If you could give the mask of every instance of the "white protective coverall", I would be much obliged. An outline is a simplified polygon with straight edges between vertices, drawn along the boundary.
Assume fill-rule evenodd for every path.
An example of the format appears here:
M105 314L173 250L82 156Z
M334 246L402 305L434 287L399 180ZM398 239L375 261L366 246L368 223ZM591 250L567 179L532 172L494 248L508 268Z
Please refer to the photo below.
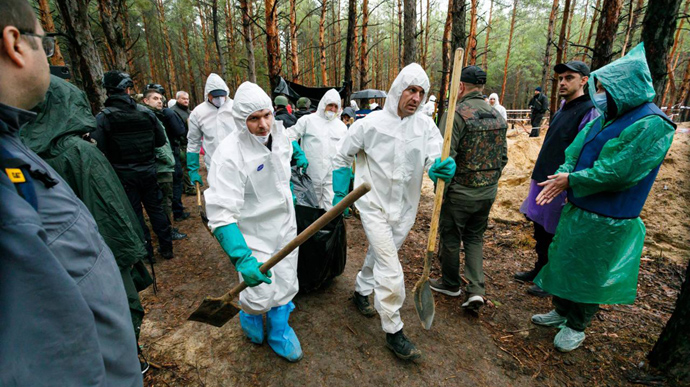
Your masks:
M271 100L258 85L245 81L237 90L232 112L237 130L227 136L217 149L212 159L208 178L210 187L204 193L209 224L212 230L236 222L254 258L264 263L297 235L296 217L290 187L291 167L293 148L280 121L275 121L271 130L272 144L270 149L261 143L249 131L246 124L247 117L258 110L267 109L273 110ZM244 312L255 315L268 312L271 308L284 305L291 301L298 290L297 268L298 248L272 268L272 283L248 288L240 293L240 303Z
M493 109L495 109L506 121L507 119L507 112L505 108L500 103L499 97L496 93L492 93L489 97L490 102L493 97L496 101L494 105L491 105Z
M187 137L188 141L187 150L188 153L200 153L200 149L202 144L205 152L204 159L207 168L210 168L211 163L211 159L216 149L225 137L236 129L232 116L233 100L230 98L228 86L218 74L211 73L207 79L204 91L204 102L195 107L191 113L188 120L188 127L189 129ZM212 91L218 89L224 90L228 93L225 103L218 108L208 101L208 94Z
M422 112L430 117L432 117L434 113L436 106L436 102L435 104L436 99L435 96L431 95L428 102L424 104Z
M325 109L328 104L335 103L340 111L341 101L340 95L334 88L327 91L320 101L316 113L305 116L296 122L297 124L287 129L290 140L296 141L301 139L301 146L309 163L307 173L311 178L320 207L327 211L331 209L334 195L332 184L333 159L337 144L346 133L348 128L337 116L330 120L326 119Z
M405 298L405 291L403 273L397 252L406 238L415 220L424 173L441 154L443 140L439 130L430 117L421 113L423 100L415 114L401 119L397 113L399 101L403 91L411 85L421 86L428 93L430 82L428 76L420 65L413 63L402 69L390 88L383 110L373 112L352 124L346 135L338 144L333 169L349 167L356 155L355 187L365 182L370 182L372 190L356 202L369 244L363 267L357 276L355 291L366 296L374 292L374 305L381 318L383 330L387 333L395 333L404 327L399 313Z

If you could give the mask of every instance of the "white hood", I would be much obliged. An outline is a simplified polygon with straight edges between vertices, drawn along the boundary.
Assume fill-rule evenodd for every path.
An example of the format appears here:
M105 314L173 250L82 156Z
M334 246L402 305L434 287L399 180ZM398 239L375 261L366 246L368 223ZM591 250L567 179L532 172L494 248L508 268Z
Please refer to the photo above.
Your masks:
M327 105L333 103L337 104L339 113L341 106L341 99L339 93L334 89L329 89L324 95L320 101L317 109L316 114L320 117L326 119L325 109Z
M228 93L227 98L230 99L229 90L228 86L222 78L222 77L215 73L211 73L208 77L205 86L204 93L205 93L204 97L206 100L208 95L211 91L219 89L224 90Z
M502 105L500 104L499 95L498 97L497 93L492 93L491 95L490 93L489 100L492 98L495 98L496 102L497 107L498 106ZM491 105L490 103L489 101L489 105Z
M247 118L253 113L260 110L268 109L273 113L273 105L269 96L265 93L263 89L256 84L246 81L240 85L235 94L235 97L232 109L232 114L237 130L241 132L248 130L246 123Z
M384 105L384 111L385 111L394 116L398 117L398 105L403 91L408 87L413 85L422 87L425 92L425 96L418 106L416 113L422 109L426 101L426 96L430 88L430 81L424 69L418 63L411 63L402 69L392 84Z

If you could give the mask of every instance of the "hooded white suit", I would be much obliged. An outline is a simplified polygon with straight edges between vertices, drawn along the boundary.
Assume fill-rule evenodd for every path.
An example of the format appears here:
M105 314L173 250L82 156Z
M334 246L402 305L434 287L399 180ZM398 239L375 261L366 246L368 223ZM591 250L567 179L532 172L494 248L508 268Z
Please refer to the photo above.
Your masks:
M387 333L394 333L402 329L403 325L399 312L405 298L403 271L397 253L413 224L416 216L424 173L441 154L443 140L438 129L430 117L421 113L424 100L413 115L401 119L397 113L399 101L403 91L411 85L420 86L428 93L430 83L427 75L420 65L414 63L405 67L395 79L388 94L383 110L373 112L352 125L343 139L338 143L333 165L334 169L349 167L356 155L355 187L367 181L371 184L373 190L356 202L369 245L364 264L356 279L356 291L362 295L368 295L374 292L374 305L381 318L383 330Z
M423 107L422 112L430 117L433 117L434 112L436 108L436 102L435 104L436 99L434 95L430 96L429 100Z
M271 100L258 85L245 81L237 90L232 112L237 129L223 140L213 157L208 177L210 188L204 192L209 223L212 230L229 224L236 223L254 257L260 262L265 262L296 236L297 232L295 213L290 186L291 171L290 166L293 150L281 122L275 120L271 130L271 150L249 132L246 123L247 117L257 111L265 109L273 110ZM297 269L297 248L272 269L272 283L248 288L240 293L240 302L244 312L255 315L264 313L275 307L284 305L291 301L298 290Z
M505 119L503 120L507 120L507 112L504 106L501 105L500 102L498 95L496 93L492 93L489 97L489 99L494 98L496 102L495 105L491 105L489 101L489 103L493 109L494 109Z
M188 141L187 152L192 153L199 153L202 144L205 152L204 159L207 168L210 168L212 157L216 149L225 137L235 130L235 125L232 119L231 111L233 106L233 100L230 98L228 86L218 74L211 73L207 79L204 91L204 102L198 105L191 113L188 120L188 125L189 129L187 137ZM224 90L228 93L225 103L218 108L208 101L207 97L210 92L218 89Z
M335 89L328 90L320 101L316 113L308 115L297 121L297 124L287 129L289 138L294 141L301 140L301 146L309 163L307 171L312 180L317 198L322 209L331 210L334 194L332 184L332 175L333 167L332 162L336 149L336 145L347 132L347 126L340 121L337 116L330 120L326 119L325 109L328 104L335 103L340 111L341 101L340 96Z

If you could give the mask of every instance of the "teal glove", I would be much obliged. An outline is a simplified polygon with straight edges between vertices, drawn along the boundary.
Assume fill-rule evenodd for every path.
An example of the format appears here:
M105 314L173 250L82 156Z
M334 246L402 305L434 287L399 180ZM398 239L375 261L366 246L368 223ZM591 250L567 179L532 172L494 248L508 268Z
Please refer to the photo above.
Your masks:
M309 163L304 152L299 145L297 141L293 141L292 143L293 147L293 158L296 162L296 166L304 171L308 168Z
M293 205L294 207L297 203L297 199L294 193L294 185L292 181L290 181L290 187L293 201Z
M252 252L247 246L243 236L240 231L236 223L234 223L218 228L214 231L214 235L234 265L237 271L241 273L245 283L250 287L254 287L263 283L271 283L271 274L270 270L263 274L259 269L262 264L257 261L255 257L251 256Z
M352 177L352 169L349 167L343 167L333 171L333 185L334 197L332 202L333 206L337 205L348 193L351 179ZM349 215L349 209L346 209L344 213L345 215Z
M449 157L442 161L441 162L441 158L436 158L434 163L429 170L428 173L429 176L436 185L438 178L440 178L447 183L449 183L455 174L456 168L456 164L453 158Z
M189 176L192 184L195 184L195 182L198 182L200 186L203 186L203 181L201 177L198 172L200 166L199 161L199 157L200 157L199 153L187 153L187 168L189 172Z

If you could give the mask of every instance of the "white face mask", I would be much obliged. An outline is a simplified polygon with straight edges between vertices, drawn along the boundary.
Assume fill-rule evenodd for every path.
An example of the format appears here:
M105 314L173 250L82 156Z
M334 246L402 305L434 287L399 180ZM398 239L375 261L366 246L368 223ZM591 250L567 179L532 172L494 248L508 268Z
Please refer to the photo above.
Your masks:
M262 145L266 145L269 139L270 135L270 132L268 135L264 136L253 135Z
M336 118L336 113L331 111L325 111L325 115L326 119L330 121Z
M225 101L225 97L223 96L219 96L221 97L214 97L211 102L212 104L218 108L219 108L223 105Z

